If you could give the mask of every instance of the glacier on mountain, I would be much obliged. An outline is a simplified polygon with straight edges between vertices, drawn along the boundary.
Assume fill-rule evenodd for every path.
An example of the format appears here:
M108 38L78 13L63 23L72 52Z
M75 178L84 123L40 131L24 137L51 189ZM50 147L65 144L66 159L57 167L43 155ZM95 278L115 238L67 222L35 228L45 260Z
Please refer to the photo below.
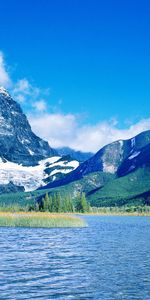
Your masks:
M45 184L44 180L51 176L51 181L55 180L54 174L60 174L58 173L66 174L78 167L79 165L78 161L69 161L69 162L59 156L55 156L55 157L48 158L40 161L38 165L34 166L25 166L0 158L0 183L4 185L8 184L12 181L14 185L19 186L23 186L26 192L27 191L31 191L45 185ZM46 171L48 167L50 171L49 174ZM52 167L52 171L50 170Z

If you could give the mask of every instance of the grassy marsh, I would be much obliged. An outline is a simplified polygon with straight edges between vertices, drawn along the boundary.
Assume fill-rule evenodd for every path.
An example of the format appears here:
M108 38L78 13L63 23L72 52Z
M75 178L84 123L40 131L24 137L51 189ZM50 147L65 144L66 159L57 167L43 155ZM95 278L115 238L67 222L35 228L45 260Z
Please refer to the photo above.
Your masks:
M0 212L0 226L11 227L40 227L47 228L68 227L85 227L86 225L85 221L80 218L81 217L73 216L75 215L57 213L57 214L54 213L42 212Z

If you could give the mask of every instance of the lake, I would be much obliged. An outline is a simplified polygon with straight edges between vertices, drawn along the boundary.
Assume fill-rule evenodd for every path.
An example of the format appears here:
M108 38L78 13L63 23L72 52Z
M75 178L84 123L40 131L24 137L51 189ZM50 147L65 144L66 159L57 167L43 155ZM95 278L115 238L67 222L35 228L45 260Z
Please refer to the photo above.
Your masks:
M64 300L70 299L123 300L150 300L150 217L101 216L84 216L89 226L85 228L46 229L36 228L0 228L0 299L10 300L33 299L59 299Z

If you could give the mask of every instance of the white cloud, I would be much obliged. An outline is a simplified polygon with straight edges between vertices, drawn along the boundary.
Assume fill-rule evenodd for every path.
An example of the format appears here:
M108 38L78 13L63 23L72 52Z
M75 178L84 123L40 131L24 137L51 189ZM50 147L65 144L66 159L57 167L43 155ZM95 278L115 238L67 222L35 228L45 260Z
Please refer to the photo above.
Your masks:
M25 101L25 96L21 94L19 94L15 96L15 100L19 102L20 103L24 103Z
M13 89L13 93L16 94L20 92L21 94L22 92L26 94L30 94L31 86L28 80L24 78L25 79L18 80Z
M43 97L47 98L48 97L50 93L50 88L44 89L39 88L33 84L26 78L19 79L17 82L13 82L11 79L7 70L7 66L6 66L4 58L4 54L0 51L0 86L2 86L5 88L9 88L10 93L14 99L25 106L32 108L30 109L34 108L38 111L44 111L48 108L47 107L46 99Z
M50 145L53 147L57 147L68 146L77 150L88 151L95 152L105 145L119 139L128 139L145 130L150 130L150 119L144 119L133 125L128 125L128 129L119 129L118 126L117 120L113 118L109 121L103 122L98 123L94 125L86 124L88 125L80 125L79 119L77 115L72 114L54 113L44 113L47 109L47 105L46 100L49 95L49 89L40 89L30 82L25 78L19 80L15 83L12 81L7 70L4 59L4 56L2 52L0 52L0 84L6 88L10 87L11 88L10 92L16 101L20 102L30 110L35 111L29 117L33 131L41 137L49 141ZM62 99L57 102L61 105Z
M4 56L2 52L0 50L0 86L3 86L5 88L9 87L11 84L11 80L10 78L7 70L6 67L4 60Z
M46 100L40 100L35 102L34 102L32 106L38 111L42 111L41 112L46 110L47 109L47 105L45 101Z
M47 109L47 104L46 99L48 95L49 97L49 89L41 89L32 84L28 81L29 80L25 78L20 80L19 80L14 84L13 85L11 90L11 94L15 100L22 104L23 104L24 107L28 107L28 109L33 110L33 107L36 111L43 112ZM45 99L42 98L45 97Z
M132 125L126 129L120 129L117 127L117 123L112 120L109 122L103 122L93 125L87 125L79 126L78 121L78 116L71 114L43 114L39 116L30 115L29 118L32 128L38 135L49 141L49 142L52 147L57 147L68 146L77 150L85 151L89 151L96 152L105 145L114 141L121 139L127 139L132 137L145 130L150 130L150 119L144 119L135 124Z
M50 145L54 147L62 147L60 146L68 145L72 140L75 137L77 129L76 127L77 125L77 121L75 116L71 114L66 115L60 114L44 114L40 115L35 115L37 116L31 115L29 116L29 120L31 125L34 132L39 135L45 139L49 141Z
M29 82L28 79L24 78L17 81L17 82L13 84L11 91L12 96L18 101L22 103L26 103L30 102L31 106L34 102L37 102L38 98L42 96L40 95L44 95L48 92L47 91L40 89Z

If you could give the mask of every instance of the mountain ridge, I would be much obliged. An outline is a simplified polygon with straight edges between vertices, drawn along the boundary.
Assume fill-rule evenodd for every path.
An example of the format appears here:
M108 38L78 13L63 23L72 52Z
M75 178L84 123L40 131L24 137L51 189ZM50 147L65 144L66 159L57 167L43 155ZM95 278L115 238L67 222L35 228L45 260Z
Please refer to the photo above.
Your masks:
M79 165L79 167L69 174L63 179L57 182L57 181L51 183L45 187L43 188L51 188L67 184L74 181L82 179L84 176L90 173L97 172L104 172L114 174L116 174L116 176L120 176L118 170L120 170L123 163L126 159L132 155L134 160L134 151L139 151L137 150L143 151L143 150L146 146L149 147L150 139L150 130L147 130L135 136L130 139L126 140L119 140L109 144L105 146L101 149L94 155L86 161ZM132 164L132 159L130 159L130 163ZM125 175L122 171L122 176Z

